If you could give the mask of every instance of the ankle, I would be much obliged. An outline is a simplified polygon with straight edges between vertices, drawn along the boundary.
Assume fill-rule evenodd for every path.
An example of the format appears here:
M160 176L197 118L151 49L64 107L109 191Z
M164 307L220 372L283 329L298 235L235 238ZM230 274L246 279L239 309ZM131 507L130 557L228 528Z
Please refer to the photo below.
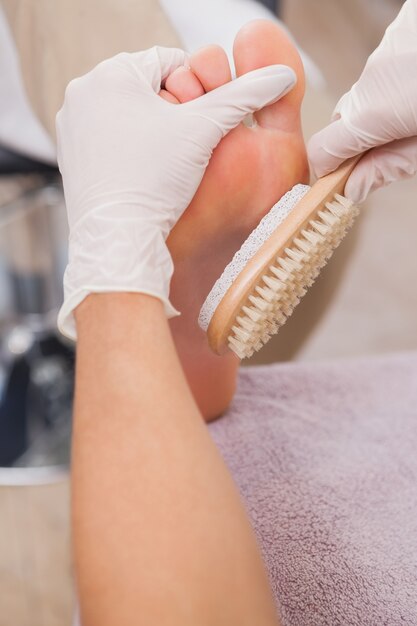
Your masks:
M208 345L206 333L199 328L196 319L192 319L187 314L183 316L169 320L177 352L190 389L202 415L207 423L221 416L227 409L235 393L239 362L231 352L221 357L212 353Z

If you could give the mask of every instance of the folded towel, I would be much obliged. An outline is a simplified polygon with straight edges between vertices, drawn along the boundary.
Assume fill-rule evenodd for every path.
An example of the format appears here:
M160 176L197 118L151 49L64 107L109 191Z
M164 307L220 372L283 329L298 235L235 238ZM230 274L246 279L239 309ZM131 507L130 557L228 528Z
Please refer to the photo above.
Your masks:
M417 626L417 352L345 361L282 364L241 369L238 391L232 406L224 417L209 425L209 429L235 479L251 519L267 565L283 626Z

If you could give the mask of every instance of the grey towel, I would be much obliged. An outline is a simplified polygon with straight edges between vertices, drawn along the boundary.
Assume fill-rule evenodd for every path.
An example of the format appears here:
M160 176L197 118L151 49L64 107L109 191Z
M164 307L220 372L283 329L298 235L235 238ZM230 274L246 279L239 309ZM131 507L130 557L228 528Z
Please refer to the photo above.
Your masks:
M417 626L417 352L383 357L334 362L280 364L242 369L237 393L232 407L224 417L209 425L209 429L238 485L262 549L284 626Z

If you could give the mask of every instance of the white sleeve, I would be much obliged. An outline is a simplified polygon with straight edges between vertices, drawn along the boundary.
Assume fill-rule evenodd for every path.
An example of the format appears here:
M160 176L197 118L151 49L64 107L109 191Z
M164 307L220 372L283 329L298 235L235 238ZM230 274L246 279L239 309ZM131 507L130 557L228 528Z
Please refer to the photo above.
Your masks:
M31 107L26 94L21 74L17 51L4 13L0 4L0 144L6 148L34 159L51 164L56 164L56 154L53 142L35 115Z

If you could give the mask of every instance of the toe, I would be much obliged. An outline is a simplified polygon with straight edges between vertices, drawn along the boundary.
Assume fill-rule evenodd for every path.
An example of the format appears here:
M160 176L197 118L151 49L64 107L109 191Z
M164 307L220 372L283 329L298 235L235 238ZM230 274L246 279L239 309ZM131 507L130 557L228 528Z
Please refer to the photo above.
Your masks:
M170 103L176 104L180 104L180 101L168 91L164 89L160 89L159 96L165 100Z
M200 81L190 68L183 67L179 67L165 80L165 90L180 103L184 103L199 97L205 93L205 91ZM165 99L169 99L166 96Z
M223 48L217 45L210 45L202 48L192 55L190 59L190 65L193 71L200 81L206 92L210 91L230 81L231 79L231 71L227 55Z
M266 128L274 128L288 132L293 132L299 130L300 124L300 109L305 87L304 74L302 62L295 45L286 33L277 23L266 20L255 20L242 27L235 38L233 52L237 76L268 65L283 64L290 66L297 74L297 83L293 90L278 102L263 109L255 115L257 121L260 126Z

